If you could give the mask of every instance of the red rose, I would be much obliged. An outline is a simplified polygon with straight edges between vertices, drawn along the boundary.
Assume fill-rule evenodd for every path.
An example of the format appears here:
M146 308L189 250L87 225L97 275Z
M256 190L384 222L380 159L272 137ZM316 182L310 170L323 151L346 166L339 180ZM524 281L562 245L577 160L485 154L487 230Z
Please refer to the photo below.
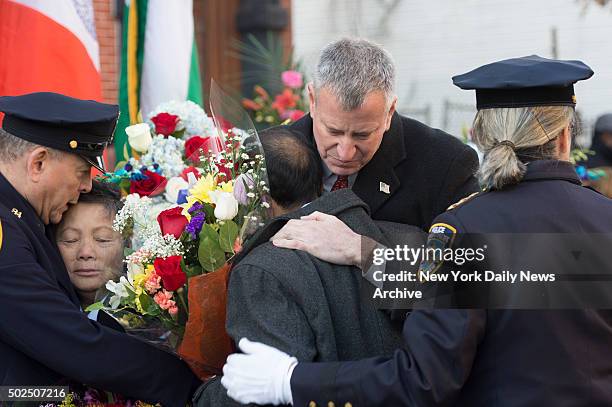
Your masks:
M168 234L173 235L176 239L181 238L180 237L188 223L188 221L186 217L182 215L182 207L175 207L163 211L158 215L157 220L160 227L161 231L164 236Z
M150 119L155 125L155 133L160 134L167 136L171 135L174 132L179 121L179 116L163 112Z
M217 137L206 137L194 136L185 142L185 157L189 160L196 164L200 164L200 156L207 156L210 150L215 154L222 151L222 145L221 140Z
M155 196L161 194L165 189L167 182L166 178L156 173L151 171L146 170L141 173L147 178L139 181L131 181L130 186L130 193L136 193L142 196Z
M200 172L194 167L191 166L186 168L182 171L181 176L185 181L188 181L188 175L189 173L193 173L195 176L196 180L200 178L201 176Z
M185 284L187 280L185 272L181 268L180 264L182 257L180 256L171 256L164 259L160 258L156 258L154 261L154 267L156 274L160 276L165 289L169 291L174 291L180 288Z

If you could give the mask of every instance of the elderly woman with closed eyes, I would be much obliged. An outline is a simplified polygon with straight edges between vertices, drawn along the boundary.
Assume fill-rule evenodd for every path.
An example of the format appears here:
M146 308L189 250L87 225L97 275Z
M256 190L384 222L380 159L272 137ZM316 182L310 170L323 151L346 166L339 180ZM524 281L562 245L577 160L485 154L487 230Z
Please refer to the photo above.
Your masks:
M112 229L113 219L121 207L120 194L109 184L94 181L91 192L80 195L79 201L66 212L56 230L56 237L57 243L71 280L81 301L81 305L84 309L96 300L96 292L110 280L116 279L123 272L123 240L120 234Z

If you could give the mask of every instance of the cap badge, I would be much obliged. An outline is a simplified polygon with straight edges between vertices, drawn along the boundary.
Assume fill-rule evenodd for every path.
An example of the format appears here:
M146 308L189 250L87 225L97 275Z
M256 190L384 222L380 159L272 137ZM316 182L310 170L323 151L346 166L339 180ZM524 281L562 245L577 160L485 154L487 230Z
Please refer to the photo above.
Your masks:
M75 140L71 140L69 143L69 144L72 149L76 149L78 145L78 142Z

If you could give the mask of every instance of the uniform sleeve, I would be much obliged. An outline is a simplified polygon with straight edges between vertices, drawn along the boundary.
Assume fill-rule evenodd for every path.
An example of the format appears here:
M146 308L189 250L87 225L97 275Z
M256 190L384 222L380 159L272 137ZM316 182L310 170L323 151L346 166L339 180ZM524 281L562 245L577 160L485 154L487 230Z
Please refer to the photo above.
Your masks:
M476 151L468 146L464 146L463 150L457 156L448 167L448 171L440 188L432 216L434 218L445 211L451 205L457 202L461 199L475 192L479 191L479 186L475 176L478 169L478 157Z
M150 402L161 402L165 406L185 406L198 382L186 365L176 357L129 336L106 327L88 319L66 296L52 276L37 263L32 247L21 229L9 220L1 219L2 241L0 249L0 340L22 353L66 377L84 384Z
M408 316L404 324L403 333L404 346L388 358L377 357L353 362L316 363L299 363L293 372L291 384L294 406L307 406L312 400L318 405L326 405L330 401L341 406L348 402L355 406L447 406L452 404L470 373L478 344L482 338L486 323L485 310L433 310L429 311L415 311Z
M446 406L452 404L469 376L478 346L484 334L486 322L486 312L481 310L447 309L413 310L406 318L403 329L403 347L395 351L392 357L381 357L352 362L330 363L299 363L293 372L291 383L294 406L306 406L312 401L321 406L332 400L337 405L344 405L348 402L356 406ZM447 212L435 218L426 244L434 243L438 247L451 247L458 232L463 231L463 227L452 213ZM438 294L439 287L435 285L430 290ZM436 267L435 263L427 267Z

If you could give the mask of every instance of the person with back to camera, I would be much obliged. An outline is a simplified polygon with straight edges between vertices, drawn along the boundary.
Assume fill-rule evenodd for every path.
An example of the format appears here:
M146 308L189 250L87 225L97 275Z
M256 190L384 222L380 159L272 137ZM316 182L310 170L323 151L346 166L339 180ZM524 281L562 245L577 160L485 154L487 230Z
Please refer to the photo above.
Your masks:
M354 362L303 363L272 347L242 339L238 344L244 354L229 355L222 381L230 396L243 402L274 403L291 403L296 406L468 406L472 407L557 406L606 406L612 404L612 360L608 357L612 340L612 311L594 309L538 310L435 309L413 311L404 321L403 346L390 357L377 357ZM575 99L573 84L592 75L592 70L582 62L550 60L533 55L491 63L452 79L462 89L475 89L478 111L474 123L474 141L485 154L478 176L488 190L458 203L434 220L429 239L468 233L581 233L612 233L612 201L592 190L584 187L570 162L571 134L575 126ZM264 372L257 366L276 366Z

